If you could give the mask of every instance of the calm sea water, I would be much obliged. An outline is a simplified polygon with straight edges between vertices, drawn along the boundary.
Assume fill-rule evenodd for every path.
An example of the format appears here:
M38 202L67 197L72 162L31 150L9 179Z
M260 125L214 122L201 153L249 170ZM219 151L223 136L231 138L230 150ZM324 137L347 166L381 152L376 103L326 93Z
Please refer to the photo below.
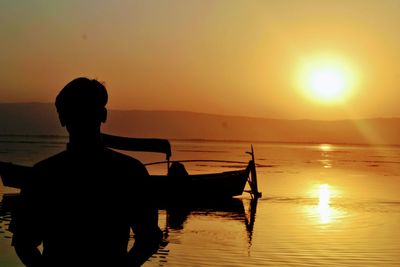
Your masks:
M160 226L164 232L166 243L144 266L400 266L400 190L400 147L335 145L323 144L274 144L254 143L259 186L264 196L256 202L247 194L226 203L200 206L184 210L160 210ZM0 160L30 165L63 149L66 139L61 137L0 137ZM248 162L250 143L172 141L173 160L192 159L216 159ZM2 201L0 207L0 266L22 266L9 244L11 235L7 230L10 218L7 207L14 190L0 186L0 197ZM245 164L201 163L186 164L189 173L217 172L239 168ZM146 163L164 160L163 156L150 153L129 153ZM166 165L148 166L151 173L165 173Z

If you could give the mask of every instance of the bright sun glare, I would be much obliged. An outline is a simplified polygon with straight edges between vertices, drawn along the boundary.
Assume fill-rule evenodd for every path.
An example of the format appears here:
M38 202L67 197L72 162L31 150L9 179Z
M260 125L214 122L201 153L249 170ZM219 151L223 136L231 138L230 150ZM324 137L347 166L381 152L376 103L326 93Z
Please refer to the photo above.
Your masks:
M343 61L333 58L319 58L317 59L311 59L305 62L301 67L299 78L300 80L300 86L303 92L310 98L317 102L330 104L344 102L351 95L354 88L355 80L355 76L351 66Z
M329 99L339 97L343 94L346 84L345 78L342 72L336 69L331 69L328 68L324 69L317 69L310 73L309 80L309 84L310 88L314 94L320 98Z

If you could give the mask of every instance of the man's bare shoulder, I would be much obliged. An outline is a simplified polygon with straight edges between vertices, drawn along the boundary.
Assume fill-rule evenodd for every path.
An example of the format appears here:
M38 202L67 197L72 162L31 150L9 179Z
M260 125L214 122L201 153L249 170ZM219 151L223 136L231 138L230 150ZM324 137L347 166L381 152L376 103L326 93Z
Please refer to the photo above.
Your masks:
M122 167L133 170L142 172L147 175L147 171L143 163L136 159L128 155L118 152L114 150L106 148L106 153L108 158L116 164Z
M66 161L67 156L67 152L66 151L62 151L45 159L38 162L33 166L36 169L46 168L56 166L60 164L65 161Z

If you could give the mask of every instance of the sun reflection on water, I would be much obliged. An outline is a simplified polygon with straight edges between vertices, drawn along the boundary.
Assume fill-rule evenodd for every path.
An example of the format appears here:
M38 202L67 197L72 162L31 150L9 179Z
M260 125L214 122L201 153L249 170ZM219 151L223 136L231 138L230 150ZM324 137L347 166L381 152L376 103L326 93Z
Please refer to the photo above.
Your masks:
M327 169L332 168L332 162L330 152L332 152L332 145L328 144L320 144L318 149L323 153L321 153L322 159L318 160L322 163L323 167Z
M331 193L330 188L328 184L321 184L319 187L319 202L317 208L318 214L319 212L320 222L323 224L327 224L331 222L332 212L332 208L330 207L330 203Z
M320 144L319 147L320 150L324 152L328 152L332 151L332 145L328 144Z
M305 209L307 213L309 218L311 218L313 222L322 225L328 225L333 223L337 221L346 216L344 210L335 206L339 200L336 198L340 198L340 194L338 190L334 186L324 183L322 184L316 184L313 189L310 193L310 197L316 200L316 204L306 206Z

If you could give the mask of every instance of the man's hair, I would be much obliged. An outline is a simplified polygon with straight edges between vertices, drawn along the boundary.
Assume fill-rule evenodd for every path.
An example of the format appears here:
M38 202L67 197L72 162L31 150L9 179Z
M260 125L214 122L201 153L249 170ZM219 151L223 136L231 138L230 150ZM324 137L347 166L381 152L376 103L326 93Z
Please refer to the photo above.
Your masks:
M66 85L60 92L57 96L55 103L57 110L58 114L64 114L71 110L95 110L99 109L104 108L107 103L108 99L107 91L104 85L98 81L94 79L89 79L85 77L81 77L73 80Z

